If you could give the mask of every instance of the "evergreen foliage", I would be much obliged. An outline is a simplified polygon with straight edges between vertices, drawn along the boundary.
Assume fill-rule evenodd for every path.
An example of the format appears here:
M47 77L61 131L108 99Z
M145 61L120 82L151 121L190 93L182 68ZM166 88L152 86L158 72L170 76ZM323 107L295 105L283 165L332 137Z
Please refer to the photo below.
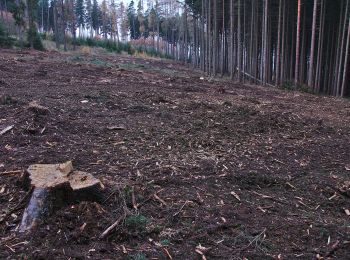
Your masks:
M2 23L0 21L0 47L3 47L8 48L12 47L15 41L15 39L9 36L4 27Z

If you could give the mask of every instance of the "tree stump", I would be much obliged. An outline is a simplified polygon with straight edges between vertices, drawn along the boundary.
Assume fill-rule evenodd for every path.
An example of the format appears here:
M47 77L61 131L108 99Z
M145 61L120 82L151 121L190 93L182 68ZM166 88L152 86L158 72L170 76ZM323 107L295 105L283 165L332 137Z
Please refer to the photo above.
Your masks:
M50 202L61 199L57 197L67 192L73 196L76 194L89 193L91 189L99 189L103 188L102 183L95 177L88 173L80 171L75 171L73 168L72 162L68 161L69 162L58 164L37 164L29 166L27 170L27 175L33 188L33 192L29 203L24 212L19 229L20 232L28 232L34 229L46 214L47 216L50 211Z

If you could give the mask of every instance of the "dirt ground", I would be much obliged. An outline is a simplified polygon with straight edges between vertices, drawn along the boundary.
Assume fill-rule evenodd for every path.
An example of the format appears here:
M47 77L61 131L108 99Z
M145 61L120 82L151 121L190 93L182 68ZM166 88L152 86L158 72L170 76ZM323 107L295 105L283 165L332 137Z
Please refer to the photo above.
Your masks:
M350 101L266 87L236 84L224 79L211 79L188 67L169 61L108 54L83 55L78 53L38 52L22 52L0 49L0 131L13 124L13 129L0 136L0 259L213 259L349 259L350 251L350 138ZM97 202L76 200L56 209L31 235L22 235L16 231L30 194L23 186L21 176L29 165L37 163L54 163L72 160L77 169L89 172L100 179L106 187ZM122 216L122 221L110 236L102 240L98 237L110 225ZM47 114L39 114L28 109L28 103L35 101L49 109Z

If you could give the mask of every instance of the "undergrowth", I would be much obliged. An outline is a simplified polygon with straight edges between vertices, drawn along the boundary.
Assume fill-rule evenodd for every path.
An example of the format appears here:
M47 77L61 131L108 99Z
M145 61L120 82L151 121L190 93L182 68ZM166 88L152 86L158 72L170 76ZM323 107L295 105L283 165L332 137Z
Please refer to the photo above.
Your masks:
M0 47L2 47L9 48L13 46L15 42L15 39L9 36L4 27L2 23L0 21Z

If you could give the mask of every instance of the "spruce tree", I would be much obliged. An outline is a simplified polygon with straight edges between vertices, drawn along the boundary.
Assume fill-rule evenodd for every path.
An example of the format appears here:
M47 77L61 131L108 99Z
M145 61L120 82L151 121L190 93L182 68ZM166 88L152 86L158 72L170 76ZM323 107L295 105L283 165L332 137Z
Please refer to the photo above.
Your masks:
M95 31L96 34L99 34L100 20L100 11L99 6L97 0L93 0L92 10L91 15L91 22L92 27Z
M76 24L79 29L79 36L81 36L82 29L85 28L85 18L86 14L84 4L84 0L76 0L75 12L76 20Z
M127 13L128 15L130 30L130 35L131 39L138 39L140 36L139 26L139 22L137 18L135 9L134 4L135 6L134 1L131 1L129 5Z
M85 27L90 30L90 37L93 37L93 33L92 18L92 1L90 0L85 0L86 12L85 21Z

